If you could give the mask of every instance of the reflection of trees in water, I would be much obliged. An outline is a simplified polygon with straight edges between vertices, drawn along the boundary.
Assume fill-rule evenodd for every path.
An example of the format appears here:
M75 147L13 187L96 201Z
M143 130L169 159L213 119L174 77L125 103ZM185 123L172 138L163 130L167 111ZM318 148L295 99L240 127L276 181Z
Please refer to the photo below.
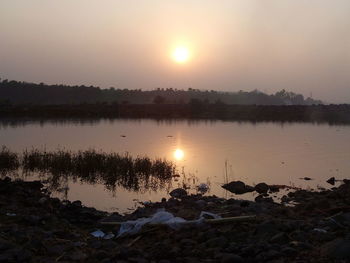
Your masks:
M86 183L91 184L102 184L109 190L115 192L117 187L121 187L130 191L143 192L151 190L156 191L168 187L171 183L175 170L173 163L166 160L157 159L153 160L147 157L140 157L134 158L127 154L122 155L114 153L107 153L91 150L74 152L62 150L52 151L48 151L35 149L29 150L25 150L21 156L8 150L4 156L11 156L19 160L18 165L13 167L12 171L18 171L20 166L24 177L36 175L45 183L50 191L66 192L67 195L69 181ZM0 152L0 164L2 154ZM8 170L3 174L8 174Z

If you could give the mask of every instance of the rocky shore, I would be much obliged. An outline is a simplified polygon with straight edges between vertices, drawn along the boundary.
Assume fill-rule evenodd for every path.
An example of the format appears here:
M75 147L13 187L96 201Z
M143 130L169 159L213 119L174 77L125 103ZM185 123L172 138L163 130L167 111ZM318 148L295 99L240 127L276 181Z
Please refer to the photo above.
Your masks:
M338 187L318 192L299 190L290 193L283 198L284 203L278 204L267 198L260 198L255 202L232 199L227 200L213 196L182 195L177 198L170 197L159 202L146 204L128 215L112 214L85 207L78 201L72 202L51 198L41 182L32 182L12 181L7 177L0 180L0 262L157 262L161 263L176 262L350 262L350 182L346 180ZM161 225L145 225L138 234L115 238L110 234L107 239L94 237L91 233L97 230L116 235L119 229L118 225L106 225L105 222L122 222L151 216L162 208L175 216L190 220L197 219L202 211L214 213L224 218L251 215L257 216L253 220L231 221L214 224L188 224L177 230ZM289 203L296 204L290 207Z

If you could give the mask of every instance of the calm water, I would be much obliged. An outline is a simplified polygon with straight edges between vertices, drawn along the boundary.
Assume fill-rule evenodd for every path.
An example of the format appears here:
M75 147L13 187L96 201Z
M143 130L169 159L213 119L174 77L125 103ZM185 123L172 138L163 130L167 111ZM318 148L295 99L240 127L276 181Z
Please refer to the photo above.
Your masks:
M22 124L8 125L3 122L0 126L0 145L4 145L14 151L20 152L24 149L33 147L53 150L57 149L82 150L93 148L109 152L129 153L134 156L144 156L165 158L175 162L181 178L177 181L174 180L169 188L156 191L146 190L137 193L120 188L113 191L108 190L101 184L94 185L78 182L68 181L69 190L66 194L70 200L80 200L86 205L109 211L124 211L135 206L135 200L146 201L158 201L163 197L167 197L169 189L176 187L184 181L193 188L200 183L210 184L210 194L225 197L232 196L221 188L221 184L225 182L227 173L228 180L241 180L252 185L261 182L272 184L285 184L305 188L330 187L325 181L332 176L341 179L350 178L350 126L336 126L308 124L248 123L227 122L183 121L159 122L151 120L102 120L97 122L83 123L72 122L56 123L41 123L35 122ZM311 181L299 180L303 177L312 177ZM63 193L54 193L54 195L62 197ZM186 178L181 177L185 173Z

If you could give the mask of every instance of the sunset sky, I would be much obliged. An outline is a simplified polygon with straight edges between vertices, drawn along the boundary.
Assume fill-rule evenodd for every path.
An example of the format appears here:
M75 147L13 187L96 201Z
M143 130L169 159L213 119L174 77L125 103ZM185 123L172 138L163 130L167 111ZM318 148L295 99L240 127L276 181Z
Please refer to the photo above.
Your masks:
M34 82L95 85L104 88L152 89L157 87L182 89L193 88L232 91L257 89L269 93L284 89L299 93L329 102L350 102L350 0L204 0L62 0L0 0L0 78L4 78Z

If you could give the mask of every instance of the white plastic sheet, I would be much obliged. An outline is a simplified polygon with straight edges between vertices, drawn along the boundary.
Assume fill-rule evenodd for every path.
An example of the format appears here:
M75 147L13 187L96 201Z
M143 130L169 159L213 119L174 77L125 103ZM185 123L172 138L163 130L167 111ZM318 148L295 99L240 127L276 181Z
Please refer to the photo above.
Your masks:
M178 217L174 217L174 215L170 213L163 210L160 210L151 217L147 218L142 218L135 220L131 221L127 221L121 224L117 237L128 235L132 235L137 233L141 230L144 225L149 224L163 224L167 225L173 229L178 229L182 227L186 223L202 223L206 215L211 217L215 219L221 217L213 213L207 212L202 211L198 220L186 221L185 219Z

